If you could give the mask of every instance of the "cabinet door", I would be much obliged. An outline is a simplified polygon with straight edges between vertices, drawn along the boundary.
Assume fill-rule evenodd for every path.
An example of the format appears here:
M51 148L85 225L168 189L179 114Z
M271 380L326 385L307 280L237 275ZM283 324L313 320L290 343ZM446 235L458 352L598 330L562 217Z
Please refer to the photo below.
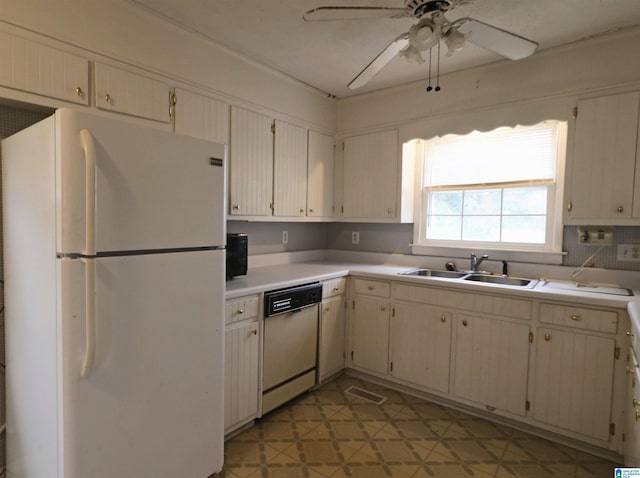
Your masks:
M633 351L629 349L628 361L630 368L627 375L628 379L628 388L626 408L625 443L624 450L625 462L625 466L630 467L640 467L640 374L637 367L637 361Z
M307 129L298 126L275 120L275 140L273 154L273 177L273 216L297 217L306 215L307 175Z
M88 105L89 63L87 59L78 56L64 51L5 32L0 32L0 85L49 97L84 105Z
M334 137L313 131L309 131L308 140L308 173L307 196L307 215L311 217L332 217L334 210L334 162L335 142Z
M490 410L497 409L524 416L526 411L529 344L529 325L471 316L459 315L456 320L456 345L454 394L458 397L480 403Z
M630 219L632 212L632 202L634 186L634 175L636 159L636 144L638 132L638 115L640 100L640 92L629 93L582 100L578 102L578 115L576 122L573 157L571 171L571 189L568 208L568 218L575 223L586 220L608 220L613 224L617 220Z
M382 132L362 135L346 138L344 142L343 214L344 218L395 218L397 203L399 151L397 130Z
M391 329L391 376L421 386L431 388L446 394L449 390L449 373L451 341L451 328L452 314L421 305L397 303L393 306Z
M259 368L258 355L258 328L260 324L256 321L240 326L227 326L225 334L225 391L224 414L224 425L226 430L249 420L257 415L258 407L258 372Z
M609 439L609 431L612 403L615 342L613 338L595 336L546 328L539 328L537 334L534 388L532 407L534 418L539 421L605 441Z
M344 296L336 296L324 300L321 305L320 328L319 371L320 382L343 369L345 364L345 336L346 332L345 309L345 300Z
M355 368L386 375L388 374L389 313L389 301L368 297L356 296L353 310L351 334L351 365Z
M231 113L229 186L230 204L229 214L235 216L271 216L271 209L273 178L273 134L271 129L272 121L269 117L241 108L232 106Z
M169 85L161 81L108 65L95 62L95 101L98 108L167 123L171 122L169 96L171 92Z
M228 144L229 140L229 107L227 103L182 89L176 87L175 126L175 133L187 135L214 142Z

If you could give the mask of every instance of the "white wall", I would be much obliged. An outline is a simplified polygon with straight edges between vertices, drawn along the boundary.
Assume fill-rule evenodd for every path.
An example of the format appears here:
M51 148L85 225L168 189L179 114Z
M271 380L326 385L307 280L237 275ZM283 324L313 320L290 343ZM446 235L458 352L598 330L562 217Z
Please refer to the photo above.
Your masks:
M179 80L186 85L197 85L248 105L254 105L278 112L324 130L336 131L336 102L320 92L265 67L233 54L198 35L186 32L121 0L0 0L0 20L129 64L154 71Z
M441 91L426 93L424 81L338 101L339 132L343 135L370 130L399 127L402 142L417 137L429 137L449 133L465 133L475 129L486 130L509 124L529 124L545 119L570 119L576 98L581 95L594 95L613 88L640 87L640 27L537 53L529 58L517 61L504 60L493 64L440 76Z

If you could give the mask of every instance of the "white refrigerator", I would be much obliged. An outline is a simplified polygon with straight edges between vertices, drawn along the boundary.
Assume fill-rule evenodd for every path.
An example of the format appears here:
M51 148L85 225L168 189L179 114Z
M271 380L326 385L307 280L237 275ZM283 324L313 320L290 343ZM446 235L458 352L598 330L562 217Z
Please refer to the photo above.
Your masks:
M1 145L3 194L7 421L7 478L205 478L221 469L223 457L223 319L225 239L225 146L77 111L61 109L52 116L4 140Z

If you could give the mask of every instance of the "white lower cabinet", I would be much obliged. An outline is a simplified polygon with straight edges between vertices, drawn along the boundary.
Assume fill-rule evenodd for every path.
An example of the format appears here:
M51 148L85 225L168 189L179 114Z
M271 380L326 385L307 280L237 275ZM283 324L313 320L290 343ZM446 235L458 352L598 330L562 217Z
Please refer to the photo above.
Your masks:
M449 392L449 381L451 357L451 333L452 313L418 304L395 302L392 309L390 349L391 353L390 374L395 378L419 386L445 393Z
M344 368L345 364L346 317L345 310L346 301L344 295L339 295L322 300L321 304L320 327L319 368L318 374L319 382L321 383Z
M350 366L356 369L381 375L388 375L389 353L389 324L390 314L389 300L380 298L361 295L356 295L352 306L351 335Z
M548 328L538 328L537 335L535 373L533 386L534 390L532 401L533 417L538 421L604 441L608 440L610 433L613 386L615 339L608 337L602 337Z
M253 420L258 414L259 380L259 347L260 325L258 318L258 296L227 301L226 308L225 349L225 385L224 422L225 434L230 432Z
M456 340L454 396L481 404L489 411L500 410L522 416L526 415L528 365L529 357L529 324L459 314L456 319Z
M626 412L625 425L625 441L624 445L625 465L628 467L640 467L640 367L637 357L631 348L627 356L627 374L628 386L625 407Z

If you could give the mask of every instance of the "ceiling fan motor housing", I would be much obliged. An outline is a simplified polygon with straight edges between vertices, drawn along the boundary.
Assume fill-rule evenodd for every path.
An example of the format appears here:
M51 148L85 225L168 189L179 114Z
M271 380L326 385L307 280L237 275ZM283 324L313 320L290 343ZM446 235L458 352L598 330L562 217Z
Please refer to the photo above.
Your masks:
M408 0L405 7L408 15L420 18L427 14L434 12L444 12L451 8L452 0Z

